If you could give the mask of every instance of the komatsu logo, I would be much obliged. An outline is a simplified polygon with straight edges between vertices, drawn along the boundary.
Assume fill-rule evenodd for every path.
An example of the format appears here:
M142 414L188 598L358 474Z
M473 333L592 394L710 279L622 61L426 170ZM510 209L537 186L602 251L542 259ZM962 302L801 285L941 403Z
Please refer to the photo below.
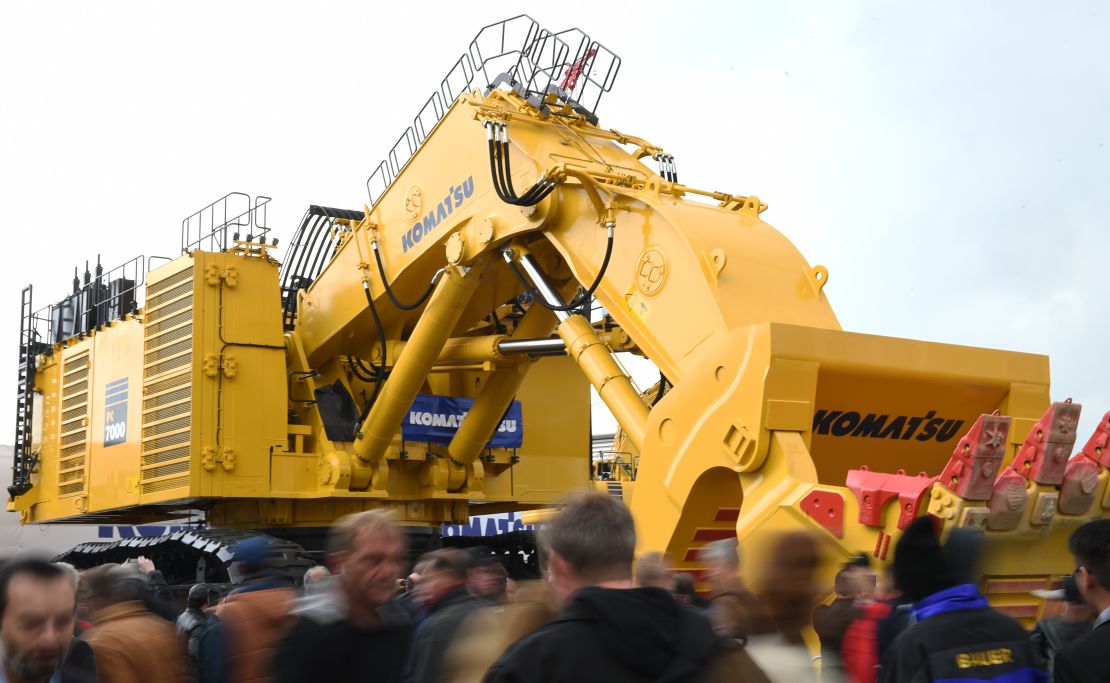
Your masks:
M474 191L474 183L473 176L470 176L458 186L451 185L444 200L435 205L434 209L425 215L422 221L415 223L402 237L402 244L403 252L407 252L429 234L456 209L460 208L466 199L470 198ZM406 208L410 207L407 200Z
M444 427L452 429L459 429L467 413L450 414L414 411L409 412L409 425L420 425L428 427ZM501 422L497 429L497 433L515 433L518 429L517 419L506 419Z
M958 433L965 421L938 417L932 410L922 416L892 416L884 414L867 413L863 415L855 411L837 411L819 410L814 414L813 431L817 434L841 437L848 436L886 439L947 442Z

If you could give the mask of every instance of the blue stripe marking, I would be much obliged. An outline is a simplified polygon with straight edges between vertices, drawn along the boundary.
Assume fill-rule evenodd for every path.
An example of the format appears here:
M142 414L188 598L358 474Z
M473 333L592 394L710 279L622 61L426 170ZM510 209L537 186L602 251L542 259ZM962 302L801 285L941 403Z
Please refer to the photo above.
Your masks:
M128 386L123 386L118 388L106 391L106 396L110 396L109 397L128 393Z
M129 380L130 379L126 377L106 384L106 389L110 390L116 387L121 386L126 386Z
M934 683L1048 683L1049 679L1046 673L1030 667L1026 667L997 675L984 677L938 678L934 679Z
M126 403L128 397L126 392L122 393L124 394L109 397L106 399L105 406L111 406Z

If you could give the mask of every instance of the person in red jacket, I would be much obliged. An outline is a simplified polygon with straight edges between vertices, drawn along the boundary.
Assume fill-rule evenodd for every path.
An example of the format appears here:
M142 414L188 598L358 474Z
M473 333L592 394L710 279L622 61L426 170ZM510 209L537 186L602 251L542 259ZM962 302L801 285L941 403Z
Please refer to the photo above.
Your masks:
M850 683L876 683L878 676L878 668L880 661L878 643L878 624L894 610L894 603L889 600L865 602L856 606L858 614L846 630L842 641L841 656L844 675Z

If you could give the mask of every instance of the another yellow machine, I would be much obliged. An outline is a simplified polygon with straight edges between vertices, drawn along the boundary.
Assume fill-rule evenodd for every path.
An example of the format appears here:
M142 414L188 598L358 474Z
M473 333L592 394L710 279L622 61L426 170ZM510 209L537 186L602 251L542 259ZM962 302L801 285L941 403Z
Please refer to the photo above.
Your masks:
M482 30L368 181L369 200L361 211L311 206L279 266L264 221L266 201L233 194L184 221L181 257L146 271L86 274L71 296L37 314L25 295L17 456L9 505L28 523L103 520L137 523L197 514L215 529L317 530L350 511L384 506L414 528L436 529L474 513L539 508L589 483L589 385L619 421L628 465L614 482L637 519L641 549L668 549L682 570L698 572L697 549L707 541L738 535L753 556L773 531L810 530L822 537L833 561L864 551L887 562L900 530L912 517L933 513L947 526L981 527L1004 551L987 557L985 589L1016 616L1034 617L1040 605L1026 593L1069 569L1065 538L1081 522L1109 514L1107 417L1087 447L1072 459L1079 405L1050 402L1047 357L842 332L825 293L829 272L807 262L786 238L760 218L768 206L756 198L681 185L672 156L644 139L601 127L595 111L619 71L619 58L577 29L551 33L523 15ZM620 351L650 358L665 379L650 400L644 400L617 358ZM134 296L145 278L145 302Z

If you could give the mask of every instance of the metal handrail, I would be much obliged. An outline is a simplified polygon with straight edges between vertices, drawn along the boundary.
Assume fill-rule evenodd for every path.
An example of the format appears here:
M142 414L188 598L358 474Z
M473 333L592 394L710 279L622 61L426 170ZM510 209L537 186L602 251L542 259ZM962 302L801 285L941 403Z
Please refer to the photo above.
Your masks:
M376 205L417 152L460 95L473 89L476 84L488 90L504 85L511 88L539 109L546 111L549 96L571 105L573 109L596 122L595 112L602 95L611 90L621 63L620 58L576 27L555 33L542 28L528 15L522 14L483 27L426 101L414 119L371 173L366 183L370 206Z
M194 250L215 251L223 251L233 246L228 239L228 228L242 228L250 230L252 238L259 241L264 240L270 231L267 225L267 209L271 198L259 195L253 201L249 195L241 192L231 192L182 220L181 245L182 253L188 253ZM237 205L246 205L242 211Z

